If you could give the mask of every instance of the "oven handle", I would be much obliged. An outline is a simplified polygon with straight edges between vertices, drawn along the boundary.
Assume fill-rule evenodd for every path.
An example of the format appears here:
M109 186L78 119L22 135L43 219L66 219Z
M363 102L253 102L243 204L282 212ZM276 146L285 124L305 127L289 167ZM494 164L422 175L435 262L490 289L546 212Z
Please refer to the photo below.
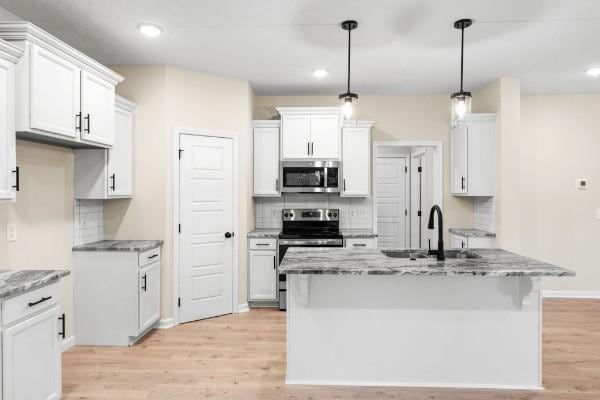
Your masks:
M343 239L331 239L309 240L301 240L279 239L279 245L290 246L299 246L297 247L306 246L343 246Z

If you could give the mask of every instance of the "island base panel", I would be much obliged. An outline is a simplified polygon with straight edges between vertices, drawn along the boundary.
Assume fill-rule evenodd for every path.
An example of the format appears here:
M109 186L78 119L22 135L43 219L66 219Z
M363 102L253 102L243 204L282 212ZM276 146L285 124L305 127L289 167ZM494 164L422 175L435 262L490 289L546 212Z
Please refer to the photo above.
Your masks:
M291 384L486 388L506 389L541 389L541 280L537 277L394 276L362 275L315 275L289 274L287 297L287 368L286 383Z

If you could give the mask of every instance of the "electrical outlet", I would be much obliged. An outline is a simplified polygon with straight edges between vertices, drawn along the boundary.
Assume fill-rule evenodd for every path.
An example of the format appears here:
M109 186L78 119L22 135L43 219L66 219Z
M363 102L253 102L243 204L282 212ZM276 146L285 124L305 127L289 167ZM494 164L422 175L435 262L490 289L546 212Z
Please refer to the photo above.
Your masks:
M17 227L16 223L10 223L6 225L6 240L9 242L13 242L17 240Z

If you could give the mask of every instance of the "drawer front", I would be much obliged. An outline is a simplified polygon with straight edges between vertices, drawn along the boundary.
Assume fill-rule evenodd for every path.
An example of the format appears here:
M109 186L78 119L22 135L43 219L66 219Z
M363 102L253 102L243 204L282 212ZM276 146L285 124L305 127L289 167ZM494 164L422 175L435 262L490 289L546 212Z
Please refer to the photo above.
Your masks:
M250 239L250 244L249 246L251 250L276 250L277 248L277 239Z
M355 239L346 239L345 242L345 247L348 248L360 249L361 248L367 248L372 249L376 247L376 239L372 238L359 238Z
M26 293L4 300L2 304L2 324L7 325L22 319L39 311L48 308L53 305L57 304L59 292L58 283L42 287Z
M146 251L139 254L139 266L141 267L149 264L155 262L160 261L161 255L160 247L156 247L156 248L149 250Z

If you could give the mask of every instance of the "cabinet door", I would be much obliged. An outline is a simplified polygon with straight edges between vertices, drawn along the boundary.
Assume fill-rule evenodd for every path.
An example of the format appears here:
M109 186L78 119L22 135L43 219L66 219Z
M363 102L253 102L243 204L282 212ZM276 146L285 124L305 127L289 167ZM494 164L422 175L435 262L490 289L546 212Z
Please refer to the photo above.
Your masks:
M3 398L14 400L52 400L61 398L61 353L58 340L57 321L60 307L56 306L48 310L4 330L2 348Z
M16 191L14 186L16 186L16 151L14 121L14 64L5 60L0 60L0 200L13 200L16 196Z
M370 133L368 128L343 128L342 147L343 145L342 158L343 162L342 167L342 171L343 179L341 196L369 196L370 183L369 179L370 173Z
M306 159L310 157L310 122L310 115L284 115L282 118L282 159Z
M82 140L108 145L112 145L114 138L115 90L115 86L90 73L82 71L81 95L82 129Z
M133 115L131 112L117 108L115 111L114 143L112 148L108 149L107 190L108 197L113 197L132 196L133 191Z
M276 300L277 296L277 255L275 251L250 251L250 257L249 300Z
M279 128L254 128L253 159L253 190L255 196L279 196Z
M468 129L466 125L462 125L456 127L451 130L451 157L452 193L465 194L468 192L468 176L467 172L468 164L468 154L467 150L468 146Z
M339 115L312 115L310 119L311 145L311 157L321 159L339 159L340 153L340 132Z
M160 262L156 262L139 270L139 333L141 333L154 324L160 317Z
M31 58L30 123L32 128L72 138L78 137L80 122L78 115L80 111L80 88L81 70L76 66L56 55L32 44L30 54Z

